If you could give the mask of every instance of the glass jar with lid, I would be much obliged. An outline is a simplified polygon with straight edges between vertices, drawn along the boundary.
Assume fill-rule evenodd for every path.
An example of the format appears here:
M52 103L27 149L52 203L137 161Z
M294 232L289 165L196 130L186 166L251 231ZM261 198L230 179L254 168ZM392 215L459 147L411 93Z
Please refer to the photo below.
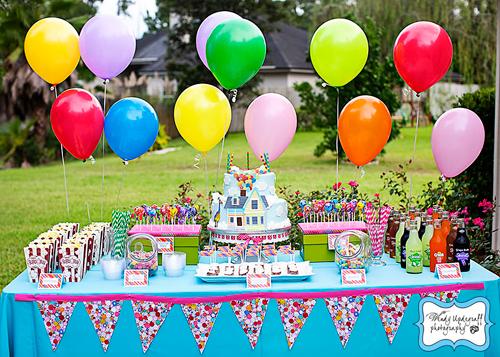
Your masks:
M367 233L356 230L350 230L341 233L334 239L335 261L339 267L339 272L343 269L367 269L371 263L371 246L370 239Z
M156 274L158 267L158 252L156 239L152 235L139 233L128 237L126 246L127 250L126 257L127 269L145 269L149 271L149 276L152 276Z

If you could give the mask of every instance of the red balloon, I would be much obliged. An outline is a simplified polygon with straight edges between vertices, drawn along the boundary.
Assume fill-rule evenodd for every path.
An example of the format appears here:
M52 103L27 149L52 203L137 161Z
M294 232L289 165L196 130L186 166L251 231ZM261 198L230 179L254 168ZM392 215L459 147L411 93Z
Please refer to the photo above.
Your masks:
M422 21L411 24L403 29L397 38L393 50L394 62L397 70L402 78L415 92L420 93L426 90L441 79L446 73L451 65L453 54L453 48L451 40L446 31L440 26L434 23L425 21Z
M50 114L50 119L52 128L57 138L64 148L72 154L76 159L85 160L89 158L96 148L100 139L103 130L104 122L104 115L99 101L90 93L82 89L68 89L58 96L52 106Z

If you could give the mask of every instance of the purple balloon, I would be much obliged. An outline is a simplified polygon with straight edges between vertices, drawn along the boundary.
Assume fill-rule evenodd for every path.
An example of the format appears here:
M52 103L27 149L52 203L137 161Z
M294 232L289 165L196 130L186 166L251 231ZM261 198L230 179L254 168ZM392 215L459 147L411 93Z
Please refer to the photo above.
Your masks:
M431 142L433 155L437 166L440 171L445 177L449 178L457 176L470 166L478 157L483 147L485 139L485 132L483 124L478 115L469 109L461 108L456 108L447 111L441 115L435 124L432 133Z
M207 68L210 69L206 58L206 44L209 37L212 32L221 22L232 19L238 19L242 17L232 12L226 11L221 11L212 14L203 21L198 29L196 37L196 46L199 57Z
M131 62L135 53L136 43L135 37L133 32L125 20L115 15L106 15L97 15L89 20L84 26L81 31L79 41L80 54L86 66L98 77L105 79L111 79L124 71Z

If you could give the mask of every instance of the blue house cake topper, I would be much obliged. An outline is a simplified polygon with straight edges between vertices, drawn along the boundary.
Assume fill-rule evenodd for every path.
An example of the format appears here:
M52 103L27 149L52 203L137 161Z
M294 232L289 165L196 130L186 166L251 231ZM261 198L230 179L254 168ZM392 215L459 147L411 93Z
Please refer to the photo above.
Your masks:
M270 169L269 161L267 153L261 156L262 165L255 169L249 169L247 163L247 169L241 169L233 164L233 156L228 154L224 184L223 194L217 193L212 193L211 217L208 227L210 231L216 231L223 234L252 233L259 233L274 232L285 229L289 229L290 225L287 209L287 202L276 195L275 184L276 176Z

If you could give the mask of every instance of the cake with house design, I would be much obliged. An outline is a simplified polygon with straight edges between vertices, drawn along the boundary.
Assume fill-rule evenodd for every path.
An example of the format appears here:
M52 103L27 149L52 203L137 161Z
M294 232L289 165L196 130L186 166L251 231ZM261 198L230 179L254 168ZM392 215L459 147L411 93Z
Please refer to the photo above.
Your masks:
M223 195L217 192L212 194L211 215L208 229L211 233L211 238L216 241L234 243L251 240L264 243L282 241L288 239L288 233L291 224L288 218L287 202L276 195L275 185L276 177L270 169L267 156L263 156L263 165L255 169L242 169L232 164L232 156L229 156L224 179Z

